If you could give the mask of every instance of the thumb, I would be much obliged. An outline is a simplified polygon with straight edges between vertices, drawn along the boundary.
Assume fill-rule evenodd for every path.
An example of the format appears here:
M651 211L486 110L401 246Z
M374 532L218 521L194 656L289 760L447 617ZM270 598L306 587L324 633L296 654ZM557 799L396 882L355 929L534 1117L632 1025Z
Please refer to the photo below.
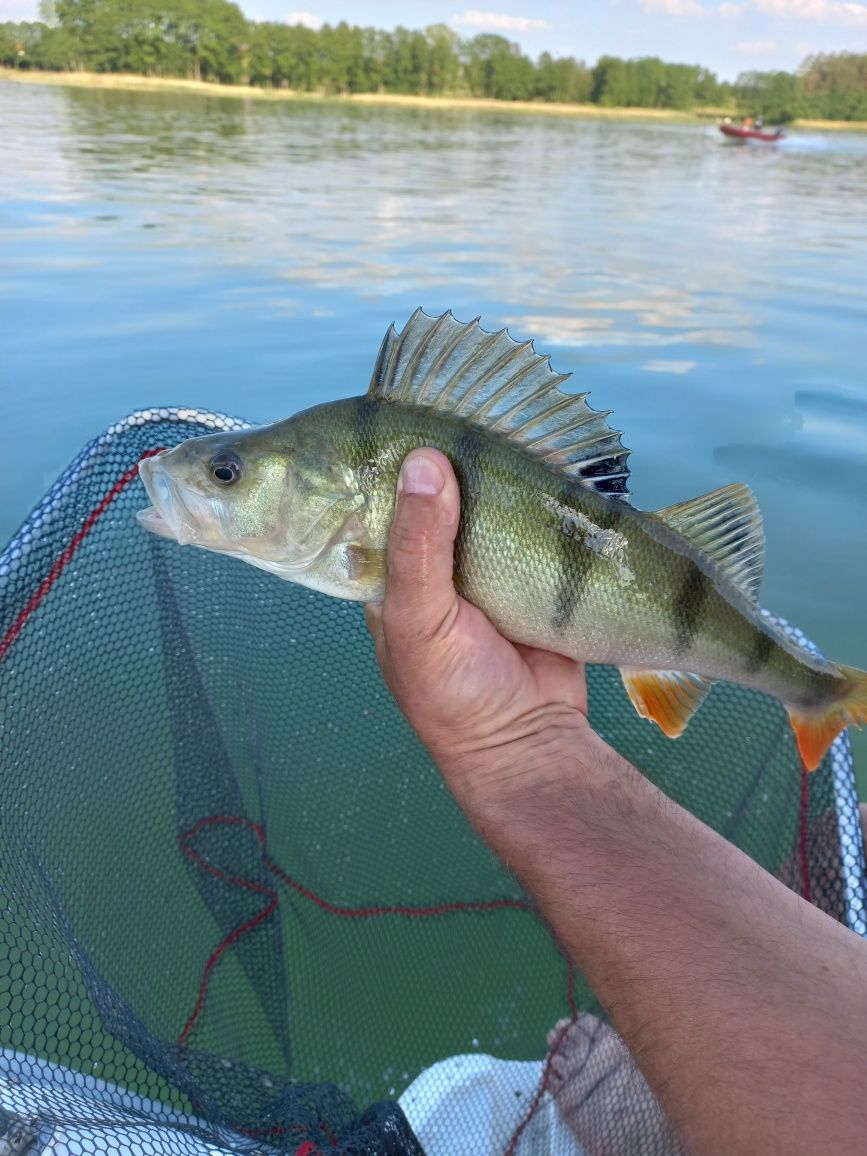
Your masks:
M460 495L456 479L448 459L440 451L426 448L411 452L403 462L398 481L395 513L389 537L388 571L383 609L383 624L391 652L404 647L411 649L430 641L455 614L459 605L453 582L454 542L460 519Z

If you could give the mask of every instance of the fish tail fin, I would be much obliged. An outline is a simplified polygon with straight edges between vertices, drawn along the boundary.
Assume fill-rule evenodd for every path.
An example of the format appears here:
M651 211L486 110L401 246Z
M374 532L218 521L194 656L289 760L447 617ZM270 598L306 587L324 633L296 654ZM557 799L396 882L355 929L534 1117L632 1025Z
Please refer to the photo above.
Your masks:
M787 708L802 761L808 771L816 771L837 735L849 725L861 726L867 722L867 672L852 667L838 666L838 671L846 683L842 692L822 713L805 714L791 708Z

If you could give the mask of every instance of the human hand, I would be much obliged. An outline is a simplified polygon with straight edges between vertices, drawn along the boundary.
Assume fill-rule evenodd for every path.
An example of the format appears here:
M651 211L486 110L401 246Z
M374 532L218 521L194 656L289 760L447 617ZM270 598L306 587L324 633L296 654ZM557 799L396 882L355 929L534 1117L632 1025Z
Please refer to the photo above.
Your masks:
M550 772L556 750L563 750L564 738L573 759L581 743L595 739L587 721L587 698L583 664L560 655L512 643L499 634L483 613L456 593L453 581L453 549L460 519L460 498L456 479L447 458L435 449L413 451L404 462L398 484L397 505L389 540L388 575L383 605L367 605L366 614L382 673L404 714L431 753L460 804L473 804L482 792L508 792Z

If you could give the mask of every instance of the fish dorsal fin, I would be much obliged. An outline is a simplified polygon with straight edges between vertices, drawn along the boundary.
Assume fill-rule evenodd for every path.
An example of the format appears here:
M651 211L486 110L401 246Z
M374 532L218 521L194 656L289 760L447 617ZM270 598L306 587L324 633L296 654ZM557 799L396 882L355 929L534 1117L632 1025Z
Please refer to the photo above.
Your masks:
M478 318L469 323L459 323L450 312L433 318L418 308L399 335L392 325L382 343L367 395L383 401L445 412L500 434L553 467L607 496L625 496L628 471L626 461L629 451L622 446L619 433L607 425L608 414L591 409L584 394L566 394L558 388L571 375L554 373L549 358L536 353L531 342L518 343L504 330L492 334L481 329Z
M735 483L688 501L656 511L656 517L687 539L694 546L710 556L722 571L752 602L756 604L763 574L765 542L761 515L755 496L745 484Z

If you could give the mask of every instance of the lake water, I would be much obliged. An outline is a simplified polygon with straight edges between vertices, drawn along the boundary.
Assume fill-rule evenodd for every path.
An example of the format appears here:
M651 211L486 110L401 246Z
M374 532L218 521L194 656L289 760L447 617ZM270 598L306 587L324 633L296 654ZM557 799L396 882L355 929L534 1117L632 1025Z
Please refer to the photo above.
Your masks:
M832 657L867 668L867 136L795 136L777 148L727 146L713 128L484 113L352 107L341 103L278 103L0 84L0 398L3 438L0 538L6 541L43 491L82 445L121 415L149 405L185 404L271 422L313 402L364 392L381 337L392 319L401 324L418 304L531 338L599 409L611 409L632 453L632 491L640 507L660 507L738 479L753 486L764 512L768 545L763 602L799 625ZM867 743L860 739L858 760L867 768Z

